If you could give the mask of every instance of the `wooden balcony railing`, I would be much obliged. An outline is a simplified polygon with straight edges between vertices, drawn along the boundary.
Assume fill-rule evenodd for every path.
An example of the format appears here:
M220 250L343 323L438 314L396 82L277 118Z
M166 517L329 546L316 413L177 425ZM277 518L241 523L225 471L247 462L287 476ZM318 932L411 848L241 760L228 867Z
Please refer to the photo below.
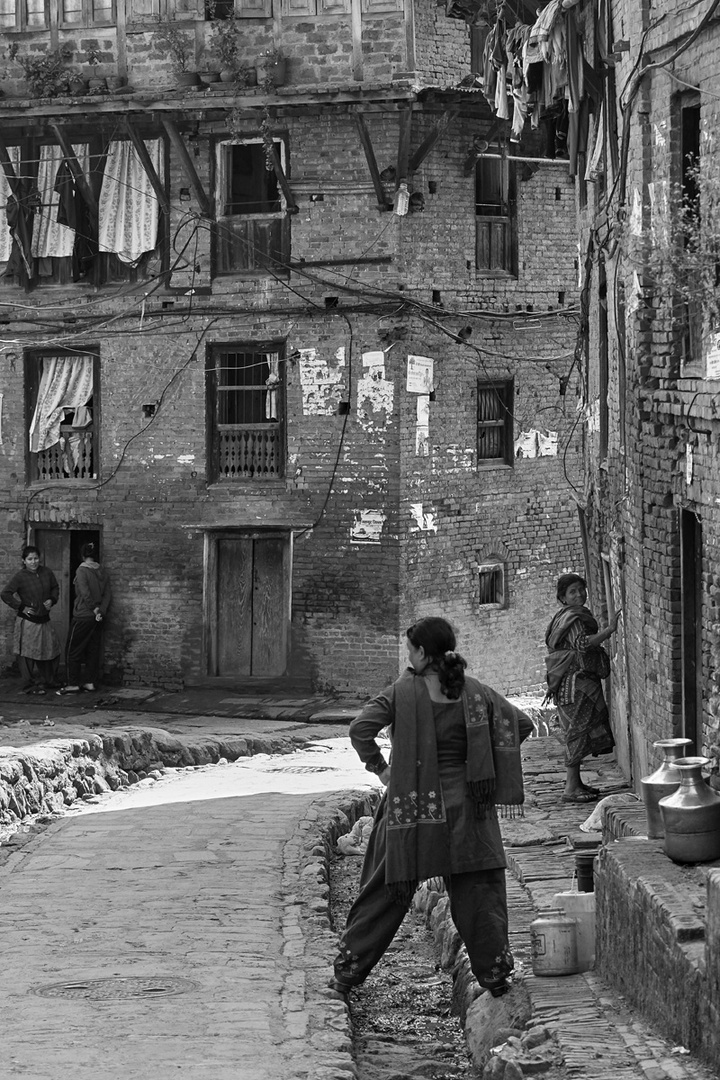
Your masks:
M217 465L216 474L218 480L275 479L282 477L284 463L280 424L265 424L257 426L241 425L230 427L222 426L218 428L217 449Z
M36 454L31 454L31 481L41 481L46 482L76 480L91 480L97 478L93 429L88 427L78 428L61 426L60 440L52 446Z

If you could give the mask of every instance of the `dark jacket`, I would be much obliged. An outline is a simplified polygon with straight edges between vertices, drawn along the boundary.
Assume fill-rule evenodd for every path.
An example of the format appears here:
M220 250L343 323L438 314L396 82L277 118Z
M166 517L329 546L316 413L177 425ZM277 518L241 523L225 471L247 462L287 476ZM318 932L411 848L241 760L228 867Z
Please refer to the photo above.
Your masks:
M31 622L40 623L49 621L49 610L43 607L44 601L50 599L54 606L59 600L59 585L52 571L41 565L35 573L24 567L14 575L0 594L2 601L15 610L17 615ZM26 608L32 608L39 612L36 616L27 614Z
M75 600L73 610L73 617L80 620L93 619L98 612L104 617L110 604L111 598L111 591L108 578L98 563L83 562L78 568L74 581L75 593Z

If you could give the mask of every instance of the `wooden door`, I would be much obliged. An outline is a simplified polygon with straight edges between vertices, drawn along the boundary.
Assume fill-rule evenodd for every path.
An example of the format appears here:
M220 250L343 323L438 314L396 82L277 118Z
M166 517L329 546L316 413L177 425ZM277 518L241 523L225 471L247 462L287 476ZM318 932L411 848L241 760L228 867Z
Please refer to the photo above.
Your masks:
M40 549L41 562L54 573L59 585L59 599L57 605L51 611L51 621L60 641L61 647L61 664L64 663L65 649L71 614L71 534L67 531L54 529L35 529L32 542Z
M290 610L290 539L287 534L279 535L236 534L220 536L211 541L210 566L210 642L209 673L221 677L278 677L286 674L288 633Z

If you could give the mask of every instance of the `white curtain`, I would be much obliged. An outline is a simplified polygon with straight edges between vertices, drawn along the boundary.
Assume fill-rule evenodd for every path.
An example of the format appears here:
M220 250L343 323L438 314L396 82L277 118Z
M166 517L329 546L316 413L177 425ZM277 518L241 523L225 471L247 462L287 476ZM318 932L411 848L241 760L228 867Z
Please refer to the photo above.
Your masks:
M9 261L12 245L12 238L7 221L6 208L7 200L11 192L4 169L0 165L0 264ZM16 146L8 146L8 154L17 177L19 172L20 160L20 148Z
M159 204L150 180L131 141L112 141L109 147L99 199L99 251L114 252L123 263L135 264L145 252L151 251L156 247L159 212ZM162 177L162 144L160 140L144 141L158 177Z
M270 354L266 358L271 372L265 384L267 388L265 408L266 414L266 420L277 419L278 392L276 388L279 383L279 353Z
M43 368L34 415L30 429L30 452L40 452L60 441L60 427L66 410L74 410L73 426L84 427L92 421L91 411L86 405L93 393L93 358L89 356L68 357L64 356L43 357Z
M41 198L42 212L34 216L31 254L35 257L67 257L72 255L75 239L75 230L57 222L60 195L54 191L58 170L64 159L63 151L59 145L41 145L37 184ZM87 173L87 145L72 146L82 170Z

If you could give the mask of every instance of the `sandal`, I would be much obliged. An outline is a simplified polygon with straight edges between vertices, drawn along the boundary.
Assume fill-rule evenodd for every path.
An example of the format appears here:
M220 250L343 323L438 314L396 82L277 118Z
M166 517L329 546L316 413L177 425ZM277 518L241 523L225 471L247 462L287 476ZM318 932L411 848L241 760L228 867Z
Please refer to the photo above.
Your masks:
M583 790L567 795L562 795L562 802L566 804L587 804L596 801L599 793L595 794L589 790L583 789Z
M353 987L352 985L343 982L335 978L331 978L328 984L328 988L344 996L346 996Z
M82 692L81 686L66 686L62 687L56 691L56 696L62 696L74 694L78 694Z
M26 692L31 695L45 695L46 691L43 687L33 687Z

